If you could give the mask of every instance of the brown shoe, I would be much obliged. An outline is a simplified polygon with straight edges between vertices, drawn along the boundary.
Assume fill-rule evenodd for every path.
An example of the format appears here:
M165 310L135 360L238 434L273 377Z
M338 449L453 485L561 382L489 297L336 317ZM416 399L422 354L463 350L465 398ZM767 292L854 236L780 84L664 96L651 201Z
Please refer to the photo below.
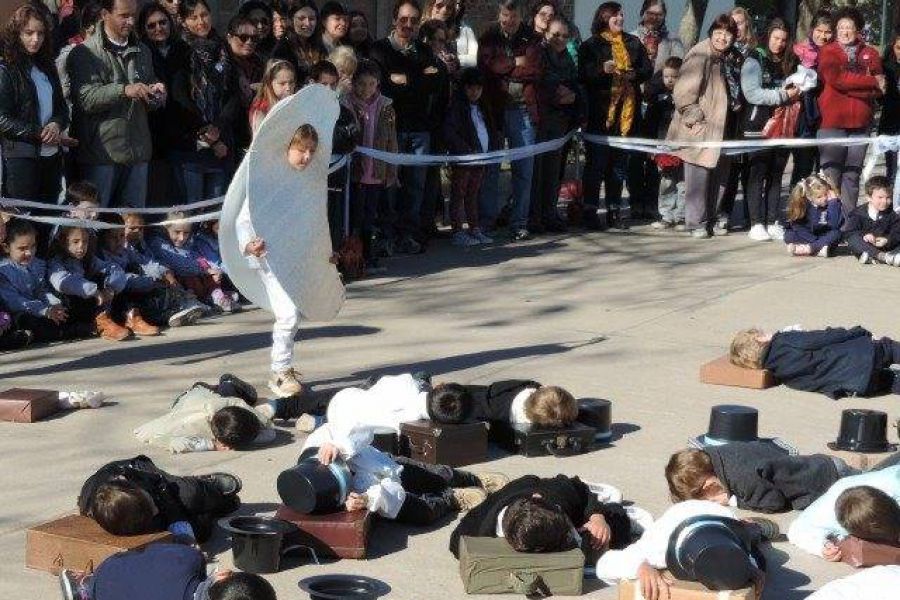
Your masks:
M160 334L160 328L145 321L137 309L131 309L127 314L125 326L133 331L135 335L144 336L155 336Z
M484 501L487 497L487 492L483 489L479 487L469 487L465 488L453 488L452 493L453 501L458 510L464 512L476 507Z
M101 338L112 341L121 341L131 337L133 331L114 322L107 310L98 314L95 320L97 331Z

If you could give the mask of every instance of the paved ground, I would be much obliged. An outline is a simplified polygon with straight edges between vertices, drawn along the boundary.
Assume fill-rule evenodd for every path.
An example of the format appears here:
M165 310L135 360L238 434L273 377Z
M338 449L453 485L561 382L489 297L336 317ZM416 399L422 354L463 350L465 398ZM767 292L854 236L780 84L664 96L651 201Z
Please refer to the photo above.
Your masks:
M700 385L697 378L699 364L722 353L732 331L744 326L863 324L874 331L900 335L896 321L897 274L888 267L862 267L850 258L790 259L779 244L752 244L744 235L699 242L638 227L630 233L547 236L523 244L461 250L440 243L426 256L392 260L389 275L351 285L347 305L337 321L302 328L298 354L306 378L320 394L376 373L429 369L437 378L482 383L503 377L525 377L565 385L577 395L611 398L618 437L612 448L565 459L496 456L485 468L504 470L510 475L567 473L620 486L629 498L658 515L668 504L663 468L669 454L705 429L710 405L726 402L751 404L761 409L761 434L783 436L804 452L820 451L836 435L840 410L849 407L878 407L896 416L895 397L833 402L824 397L777 388L761 392ZM269 317L254 310L151 339L114 344L97 340L0 355L0 377L4 386L98 388L112 396L113 405L98 411L81 411L31 425L0 424L0 595L24 600L56 598L56 579L23 568L25 529L31 525L72 510L80 485L93 469L109 460L146 452L165 469L185 474L220 468L235 472L245 481L245 513L271 513L276 505L275 476L297 456L299 442L285 429L283 446L247 453L210 453L177 457L139 446L130 433L134 426L160 414L176 395L196 380L213 380L228 370L262 386L266 378ZM372 533L370 560L294 567L271 577L283 598L299 597L295 586L301 577L330 572L361 573L381 578L392 587L391 599L463 597L456 563L446 549L451 526L421 531L379 522ZM779 543L769 553L773 568L766 597L775 600L800 598L831 579L851 572ZM232 560L225 540L218 538L209 547L226 566ZM591 598L615 598L615 591L588 581ZM786 528L793 515L778 518Z

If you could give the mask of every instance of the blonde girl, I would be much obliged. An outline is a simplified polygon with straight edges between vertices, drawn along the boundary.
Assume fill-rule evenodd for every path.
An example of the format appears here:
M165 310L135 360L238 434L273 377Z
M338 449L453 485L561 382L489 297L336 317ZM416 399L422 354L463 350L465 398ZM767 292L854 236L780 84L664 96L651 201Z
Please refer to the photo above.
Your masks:
M797 183L791 193L786 211L787 223L784 238L789 255L797 256L815 256L828 257L841 238L841 228L843 221L839 192L831 181L820 173L809 176Z

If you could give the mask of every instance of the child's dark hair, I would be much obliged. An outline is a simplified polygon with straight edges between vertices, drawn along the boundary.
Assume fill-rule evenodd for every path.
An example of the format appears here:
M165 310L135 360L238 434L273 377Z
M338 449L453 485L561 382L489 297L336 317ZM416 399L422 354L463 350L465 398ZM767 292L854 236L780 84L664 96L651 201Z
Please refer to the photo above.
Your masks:
M440 423L453 424L461 423L468 419L473 409L473 398L466 387L455 383L443 383L437 385L428 393L427 402L427 414L432 421Z
M244 572L234 572L229 576L214 583L208 590L208 600L277 600L276 593L273 587L265 579L258 575Z
M683 64L683 58L676 56L669 56L664 63L664 68L668 68L676 70L680 70Z
M68 258L69 256L67 245L69 235L77 231L85 231L88 237L88 247L84 256L80 261L84 267L86 275L93 275L93 260L96 254L96 248L97 236L93 235L91 231L80 227L70 226L61 226L56 233L51 242L49 252L50 257Z
M306 141L308 141L312 143L314 147L317 147L319 142L319 137L317 131L312 125L305 123L296 130L290 142L289 147L292 147Z
M67 188L65 194L65 199L67 203L76 205L82 202L91 202L99 204L99 193L97 187L89 181L80 181L70 184Z
M151 502L137 486L127 481L118 480L108 482L99 486L94 494L89 507L89 515L106 531L114 535L127 536L154 532L154 508Z
M896 546L900 543L900 506L891 496L876 488L869 486L859 486L845 489L835 501L835 514L839 524L855 537L868 541Z
M484 75L480 69L473 67L467 67L462 70L460 74L459 83L461 89L471 86L484 86Z
M531 497L518 499L508 506L502 520L502 526L505 537L512 547L518 552L539 553L559 552L572 549L577 545L572 533L572 524L566 515L557 507L540 498Z
M320 60L314 64L310 70L310 80L317 83L322 75L330 75L338 79L339 75L336 66L328 60Z
M227 406L215 412L210 423L214 438L218 441L233 449L239 449L250 445L259 433L262 426L258 418L249 410L236 406Z
M424 43L430 43L435 36L437 32L442 31L446 32L447 28L444 22L438 19L430 19L423 22L420 26L418 36L419 40Z
M363 59L358 62L357 68L352 77L352 83L357 83L362 77L367 76L375 78L379 83L381 80L381 71L377 64L373 60Z
M865 183L864 189L867 196L871 196L877 189L885 190L890 194L893 188L893 185L890 179L885 176L877 175L869 178Z
M6 226L6 235L3 241L6 243L12 243L16 238L24 236L37 236L37 231L32 222L24 219L17 219L13 218Z

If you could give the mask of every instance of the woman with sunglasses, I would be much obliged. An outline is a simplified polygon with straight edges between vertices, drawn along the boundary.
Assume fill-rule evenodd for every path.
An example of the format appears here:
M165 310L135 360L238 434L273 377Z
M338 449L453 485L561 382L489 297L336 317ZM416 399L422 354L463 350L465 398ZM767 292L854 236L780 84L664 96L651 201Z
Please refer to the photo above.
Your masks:
M252 135L247 115L259 84L262 80L265 69L265 64L256 51L256 25L246 17L238 14L229 21L226 39L231 66L231 78L227 88L232 91L232 100L226 108L227 120L231 122L236 162L239 162L251 141Z
M319 21L319 11L317 5L311 0L297 0L290 5L288 15L290 26L283 38L276 44L272 54L272 58L286 60L293 65L297 74L297 82L304 82L308 79L310 70L313 65L327 57L327 52L321 40Z
M169 123L171 148L169 157L174 169L181 193L179 201L189 203L224 195L234 156L230 121L225 107L232 101L234 90L230 88L232 65L226 43L212 27L212 15L206 0L182 0L179 11L183 24L182 38L188 47L187 60L181 61L173 77L171 90L172 118ZM249 37L256 36L251 25Z
M256 42L255 52L265 61L272 54L276 41L273 31L274 15L273 7L261 0L250 0L241 5L238 14L248 19L255 26Z

